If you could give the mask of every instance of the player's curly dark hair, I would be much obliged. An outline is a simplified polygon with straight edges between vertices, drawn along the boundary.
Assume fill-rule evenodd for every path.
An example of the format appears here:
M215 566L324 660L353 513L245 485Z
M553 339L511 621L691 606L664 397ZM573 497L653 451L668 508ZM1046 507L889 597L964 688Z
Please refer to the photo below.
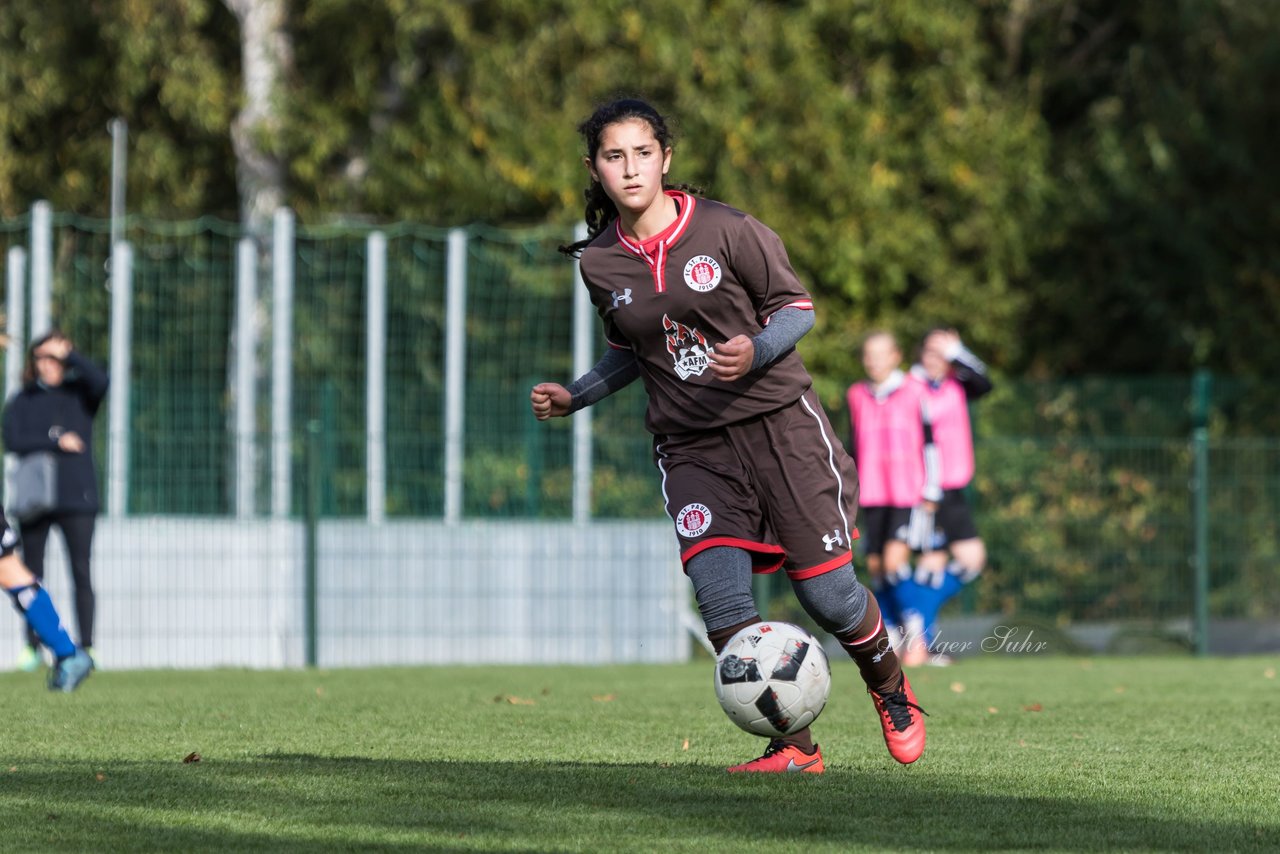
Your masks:
M672 145L673 136L666 118L645 100L633 97L621 97L598 106L590 116L579 124L578 130L587 145L587 157L593 161L598 151L602 134L608 126L628 120L641 120L649 125L661 149L665 150ZM599 182L593 179L584 192L585 204L584 218L588 228L588 236L583 240L559 247L559 252L578 258L589 243L602 233L611 222L618 217L618 210ZM701 189L686 184L669 185L664 180L663 189L679 189L700 195Z

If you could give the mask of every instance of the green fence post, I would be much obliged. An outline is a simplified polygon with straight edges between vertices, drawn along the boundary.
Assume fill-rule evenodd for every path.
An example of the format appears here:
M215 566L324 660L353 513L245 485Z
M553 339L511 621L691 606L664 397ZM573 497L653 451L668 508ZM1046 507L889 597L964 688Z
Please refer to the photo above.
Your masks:
M317 479L320 491L319 513L331 516L338 515L336 489L333 474L338 458L337 440L341 429L338 423L338 393L337 386L331 378L327 378L322 382L321 395L321 410L319 454L318 458L322 465Z
M1196 372L1193 379L1193 431L1192 435L1193 469L1194 604L1195 651L1198 656L1206 656L1209 652L1209 481L1208 418L1211 399L1212 377L1208 370L1201 369Z
M321 498L321 421L314 419L307 423L306 452L306 466L307 476L304 521L304 550L305 662L307 667L317 667L318 632L317 551L317 532Z

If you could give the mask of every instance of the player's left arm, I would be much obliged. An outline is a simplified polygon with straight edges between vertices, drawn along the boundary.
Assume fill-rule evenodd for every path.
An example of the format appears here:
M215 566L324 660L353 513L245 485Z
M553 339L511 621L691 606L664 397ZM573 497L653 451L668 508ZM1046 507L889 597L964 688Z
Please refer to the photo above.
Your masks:
M709 355L712 373L721 381L734 381L771 364L791 350L815 324L812 299L795 274L781 240L772 230L750 216L745 216L735 237L730 263L755 307L762 330L754 336L741 334L715 347Z
M786 307L775 313L762 331L753 337L739 335L722 344L715 346L708 354L713 374L722 381L733 381L749 373L772 363L795 346L798 342L815 324L813 310Z

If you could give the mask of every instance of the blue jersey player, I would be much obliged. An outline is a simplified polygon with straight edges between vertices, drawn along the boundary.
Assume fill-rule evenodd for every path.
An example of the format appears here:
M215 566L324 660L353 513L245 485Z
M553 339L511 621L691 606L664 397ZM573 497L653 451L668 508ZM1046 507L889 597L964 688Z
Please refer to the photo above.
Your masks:
M39 638L55 655L55 663L49 674L48 686L51 690L69 692L75 690L94 668L91 657L74 643L63 626L52 600L20 558L16 551L18 539L0 508L0 585L10 596L19 611Z

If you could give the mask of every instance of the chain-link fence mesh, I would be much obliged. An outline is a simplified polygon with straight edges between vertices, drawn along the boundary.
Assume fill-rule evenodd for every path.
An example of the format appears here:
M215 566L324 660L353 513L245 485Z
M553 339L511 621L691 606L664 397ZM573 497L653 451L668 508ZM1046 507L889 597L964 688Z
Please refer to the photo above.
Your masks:
M1017 380L997 377L996 391L973 407L978 473L970 492L990 555L989 577L968 595L967 606L982 612L1033 613L1054 620L1185 617L1193 613L1195 557L1202 547L1208 555L1209 603L1214 617L1273 617L1280 609L1275 573L1280 545L1280 423L1265 384L1244 378L1220 379L1200 393L1190 377ZM232 410L238 226L210 219L175 224L130 218L124 234L134 249L128 515L230 516L235 511L235 440ZM474 519L566 519L572 515L573 420L538 425L528 412L527 391L534 381L572 379L573 266L556 250L570 235L545 228L506 231L478 226L466 229L465 389L462 515ZM324 517L359 517L366 507L367 227L298 227L294 252L292 452L295 473L302 473L308 428L318 429L320 512ZM447 469L445 435L448 230L399 223L380 229L386 237L386 513L389 519L438 518L444 513ZM592 517L599 519L660 519L662 510L638 383L593 409ZM53 219L53 319L87 355L105 364L110 354L109 223L56 213ZM269 509L271 277L269 239L258 254L257 463L253 474L258 516ZM30 218L0 222L0 247L31 247ZM1207 488L1207 543L1198 542L1194 486ZM1209 468L1197 473L1192 435L1203 425ZM294 516L304 507L306 483L299 475L290 488ZM97 445L99 464L105 459L106 421L100 417Z

